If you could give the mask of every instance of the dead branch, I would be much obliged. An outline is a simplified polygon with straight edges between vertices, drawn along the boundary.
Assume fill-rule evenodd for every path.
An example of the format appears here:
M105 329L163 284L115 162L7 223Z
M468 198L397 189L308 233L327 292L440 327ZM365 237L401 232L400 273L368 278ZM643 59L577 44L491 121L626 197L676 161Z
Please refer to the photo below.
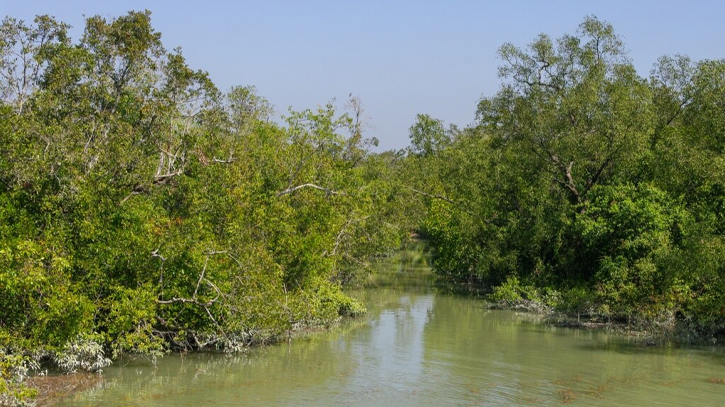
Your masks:
M343 238L350 235L347 232L348 228L355 223L360 222L367 220L371 216L367 216L360 218L349 218L341 228L335 239L332 251L328 252L326 249L323 253L323 256L327 257L331 257L336 255L338 250L344 239Z
M289 188L283 191L278 192L276 195L278 197L288 194L292 193L300 189L307 188L311 188L323 191L330 195L344 195L344 193L337 192L314 184L308 183Z
M153 257L157 257L160 258L164 263L166 260L166 258L160 254L158 252L159 248L158 248L151 252L151 256Z
M221 159L214 157L212 160L212 162L217 163L229 164L234 162L238 160L237 159L230 155L231 156L227 159Z
M157 184L162 184L166 182L167 180L176 176L184 174L183 173L183 169L181 169L174 172L163 174L158 174L154 176L154 183Z

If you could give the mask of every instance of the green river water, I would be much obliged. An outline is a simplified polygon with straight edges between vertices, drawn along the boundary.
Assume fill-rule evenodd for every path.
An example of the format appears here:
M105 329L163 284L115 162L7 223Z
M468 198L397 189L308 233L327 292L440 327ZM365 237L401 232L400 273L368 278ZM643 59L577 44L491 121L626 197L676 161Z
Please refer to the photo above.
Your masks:
M120 362L104 371L104 380L99 386L61 401L57 406L494 406L725 406L725 361L725 350L721 347L644 347L633 344L625 338L605 333L553 327L540 323L539 317L529 314L485 309L481 300L438 294L431 288L431 276L424 256L408 255L389 262L377 277L376 286L354 294L368 306L369 314L361 320L346 323L330 331L295 339L290 343L254 349L235 355L206 354L168 355L154 367L143 361Z

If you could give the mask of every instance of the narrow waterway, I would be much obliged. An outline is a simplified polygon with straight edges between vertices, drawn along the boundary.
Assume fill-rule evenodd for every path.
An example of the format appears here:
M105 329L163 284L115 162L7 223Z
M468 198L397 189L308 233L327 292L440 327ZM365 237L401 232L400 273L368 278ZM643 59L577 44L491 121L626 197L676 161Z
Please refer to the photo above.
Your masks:
M430 285L430 272L421 253L410 253L388 263L374 282L376 287L356 293L370 311L364 320L347 323L331 331L296 339L290 343L250 350L246 353L231 356L214 354L168 355L155 368L145 361L129 361L106 368L104 384L56 404L62 406L501 406L550 406L566 404L584 406L722 406L725 401L725 351L722 347L658 348L637 346L620 337L604 333L552 327L541 323L535 315L504 311L487 311L479 300L436 294Z

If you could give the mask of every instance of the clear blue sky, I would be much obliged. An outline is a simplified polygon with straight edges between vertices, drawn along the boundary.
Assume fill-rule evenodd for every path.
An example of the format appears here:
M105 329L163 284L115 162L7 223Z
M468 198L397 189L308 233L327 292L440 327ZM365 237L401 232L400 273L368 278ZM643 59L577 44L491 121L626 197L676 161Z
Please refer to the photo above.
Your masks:
M473 122L476 104L480 96L492 96L499 88L497 48L506 41L523 47L543 32L555 38L574 32L584 17L592 14L611 23L622 37L640 74L647 75L658 57L665 54L685 53L695 60L725 58L725 3L721 0L628 0L624 1L552 0L467 1L463 0L256 0L147 1L57 0L0 0L0 14L30 21L37 14L49 14L74 26L73 39L79 39L84 23L83 15L119 16L130 10L151 9L154 28L161 32L166 49L181 47L191 67L206 70L223 91L234 85L254 85L275 107L278 114L284 114L290 106L297 110L314 107L336 98L341 108L350 92L361 97L368 119L367 136L379 137L381 149L402 148L408 144L408 130L419 112L462 126Z

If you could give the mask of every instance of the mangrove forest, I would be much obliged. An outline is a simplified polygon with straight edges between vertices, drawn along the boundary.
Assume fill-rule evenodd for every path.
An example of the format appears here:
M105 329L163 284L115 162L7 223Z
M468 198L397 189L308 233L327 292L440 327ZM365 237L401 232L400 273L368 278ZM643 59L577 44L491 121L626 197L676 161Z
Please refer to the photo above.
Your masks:
M26 380L38 372L97 372L128 354L154 361L170 352L206 350L234 353L252 346L288 340L295 332L323 328L366 312L366 305L347 290L361 285L379 263L414 238L427 242L438 289L495 303L655 331L681 342L716 342L725 335L725 59L694 61L684 55L661 56L646 78L637 73L622 40L608 22L587 16L575 32L555 39L543 33L527 45L505 43L499 48L501 88L477 101L475 122L461 129L421 112L409 129L410 147L397 151L378 151L376 138L368 134L361 98L352 97L341 108L335 103L276 116L274 108L252 85L219 90L205 71L189 66L181 49L167 50L147 11L115 17L89 16L80 39L69 38L69 25L44 15L29 23L6 16L0 27L0 405L32 404L36 391Z

